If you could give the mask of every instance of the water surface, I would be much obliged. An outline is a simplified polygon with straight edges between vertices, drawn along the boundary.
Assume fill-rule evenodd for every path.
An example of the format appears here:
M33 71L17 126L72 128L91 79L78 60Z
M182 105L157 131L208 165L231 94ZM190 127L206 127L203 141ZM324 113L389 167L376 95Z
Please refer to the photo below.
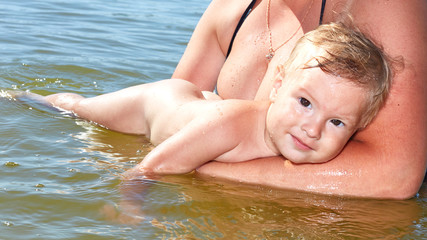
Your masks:
M154 181L142 181L121 186L120 174L135 165L152 147L144 137L119 134L29 103L27 104L0 98L0 239L142 239L165 238L200 239L373 239L423 239L426 235L427 189L424 184L418 197L405 201L386 201L353 199L309 194L220 181L193 175L171 176ZM25 90L45 94L67 91L90 96L113 91L126 87L170 77L183 52L193 30L209 1L117 0L34 1L23 0L0 2L0 90ZM131 205L136 214L132 217L123 216L121 206Z

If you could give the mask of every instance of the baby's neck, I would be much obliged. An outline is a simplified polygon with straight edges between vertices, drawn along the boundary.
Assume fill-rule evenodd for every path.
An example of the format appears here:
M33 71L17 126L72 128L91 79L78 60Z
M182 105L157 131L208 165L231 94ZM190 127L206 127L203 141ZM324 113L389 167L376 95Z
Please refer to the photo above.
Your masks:
M262 119L263 129L263 147L264 145L267 150L268 148L269 156L265 156L267 157L272 156L281 156L281 154L279 150L274 143L268 131L267 124L268 118L268 114L270 110L272 102L268 100L269 101L264 100L266 101L262 101L263 106L265 109L264 115Z

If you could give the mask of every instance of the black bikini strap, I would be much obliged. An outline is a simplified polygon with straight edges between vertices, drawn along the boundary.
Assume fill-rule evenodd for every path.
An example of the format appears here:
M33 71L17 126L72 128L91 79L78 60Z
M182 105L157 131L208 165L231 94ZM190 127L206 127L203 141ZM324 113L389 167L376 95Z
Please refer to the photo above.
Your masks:
M252 0L252 1L247 8L240 19L233 34L232 38L230 42L226 57L226 59L229 55L231 51L234 41L235 38L240 28L245 20L252 10L256 2L256 0ZM323 18L326 2L326 0L322 0L321 12L320 13L319 25L321 25L323 22Z
M323 19L324 11L326 3L326 0L322 0L321 12L320 13L319 25L321 25L323 23Z
M227 53L226 58L228 57L231 51L234 40L241 26L251 11L256 2L256 0L252 0L252 1L243 14L237 25L231 40Z

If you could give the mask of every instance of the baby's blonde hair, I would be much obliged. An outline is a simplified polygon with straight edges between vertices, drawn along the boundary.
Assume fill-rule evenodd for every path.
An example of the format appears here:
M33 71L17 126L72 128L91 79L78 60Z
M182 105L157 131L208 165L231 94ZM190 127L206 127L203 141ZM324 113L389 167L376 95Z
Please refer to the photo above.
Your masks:
M310 68L319 67L323 72L349 80L357 85L368 90L366 107L360 123L361 128L366 127L373 119L383 105L388 95L391 84L391 67L388 58L382 50L360 32L341 23L332 23L322 25L314 30L307 33L298 41L288 60L283 66L282 77L285 77L286 72L294 71L299 68Z

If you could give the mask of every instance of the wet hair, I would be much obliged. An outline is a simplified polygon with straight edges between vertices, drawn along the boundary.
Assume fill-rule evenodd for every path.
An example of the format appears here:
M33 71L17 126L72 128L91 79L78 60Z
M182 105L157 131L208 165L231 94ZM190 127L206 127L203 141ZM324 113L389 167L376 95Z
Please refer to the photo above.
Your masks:
M342 23L332 23L321 25L314 30L307 33L299 40L286 63L284 64L282 74L301 68L305 69L318 67L325 73L340 77L349 81L367 90L367 101L365 105L365 111L360 121L360 127L363 128L370 123L384 104L389 92L391 85L392 73L389 59L380 47L376 45L363 34L353 27L349 27Z

